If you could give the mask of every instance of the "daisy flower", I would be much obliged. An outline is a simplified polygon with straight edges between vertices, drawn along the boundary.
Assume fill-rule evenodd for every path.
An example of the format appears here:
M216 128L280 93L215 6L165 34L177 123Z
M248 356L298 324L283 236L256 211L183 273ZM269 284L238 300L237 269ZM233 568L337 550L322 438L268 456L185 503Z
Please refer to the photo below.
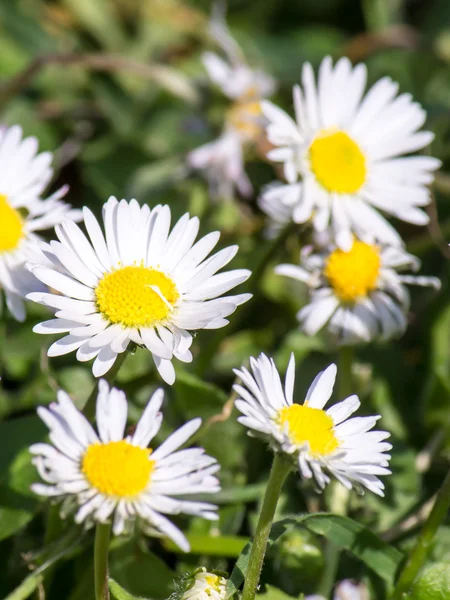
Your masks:
M294 86L295 121L281 109L266 101L261 104L264 115L268 119L267 137L276 148L267 153L268 159L284 164L284 173L288 184L277 190L279 203L293 207L293 217L296 222L305 222L311 218L314 229L323 230L331 223L339 245L345 250L351 246L353 231L360 237L370 233L381 242L398 245L402 243L400 236L378 211L380 210L407 222L422 225L428 222L428 217L421 207L429 203L428 185L433 181L433 173L440 165L440 160L427 156L406 156L428 146L434 137L430 131L418 131L426 121L426 112L406 93L397 95L399 85L387 77L382 78L364 95L368 69L362 64L353 67L347 58L342 58L333 66L331 57L325 57L319 69L317 84L311 65L307 62L302 69L302 87Z
M185 514L198 516L211 520L217 519L216 506L208 503L182 499L186 495L217 492L220 488L218 480L214 475L220 467L214 458L208 456L202 448L179 449L200 427L202 419L191 420L173 433L155 450L147 447L160 429L163 417L160 410L164 397L163 389L157 390L150 399L133 433L125 436L128 408L125 393L114 388L110 389L105 380L100 380L96 408L98 434L64 391L58 391L57 402L47 407L38 407L38 414L49 430L51 444L39 443L31 446L30 451L39 474L46 483L36 483L31 487L36 494L63 500L61 515L65 515L74 505L78 506L74 521L90 526L97 522L103 523L112 520L114 535L121 535L137 519L146 532L168 537L184 551L189 551L189 545L184 535L165 515Z
M238 45L231 35L225 23L223 15L215 14L211 20L210 29L211 35L221 48L226 58L224 59L212 52L205 52L202 57L205 68L212 83L220 88L223 94L231 101L230 106L226 113L223 131L218 139L191 152L188 156L188 162L191 167L206 171L212 194L217 197L231 197L234 186L242 196L247 197L252 194L252 186L245 172L244 165L244 151L247 145L256 143L264 133L264 122L260 101L273 93L275 89L274 79L262 71L253 69L248 66Z
M227 580L222 576L208 571L203 567L187 579L187 588L181 596L181 600L225 600L226 596L226 588Z
M320 253L312 253L312 247L303 248L300 257L300 265L283 264L276 267L275 272L298 280L306 284L310 291L310 302L300 310L297 316L305 333L309 335L314 335L325 326L341 344L352 344L366 342L377 338L386 340L403 333L407 325L407 314L410 304L410 296L405 284L434 287L439 290L440 282L437 278L401 274L405 270L418 270L420 261L400 248L393 246L382 246L362 241L355 238L348 252L333 246Z
M26 269L25 265L30 249L38 238L35 232L51 228L67 216L76 219L82 216L80 211L72 210L70 206L59 200L67 191L67 185L61 188L47 199L42 199L42 194L49 183L53 173L51 166L52 154L48 152L38 153L38 140L34 137L23 138L20 126L0 127L0 287L5 292L6 304L13 317L21 322L25 320L24 296L30 292L39 290L44 291L45 287Z
M103 207L104 232L88 207L82 210L88 238L72 220L66 220L54 229L59 240L40 245L46 261L36 252L28 267L39 280L55 289L60 294L32 293L27 298L56 309L55 318L35 326L34 331L41 334L69 333L49 347L48 356L58 356L77 350L77 360L86 361L95 358L93 372L98 378L111 368L119 353L125 352L130 342L145 346L151 353L161 377L171 385L175 379L173 357L185 362L193 360L190 348L193 337L187 330L214 329L227 325L226 317L252 296L247 294L217 298L248 278L251 271L241 269L215 274L230 262L238 250L238 246L230 246L206 258L219 240L220 232L212 232L195 243L200 221L185 214L170 231L171 212L168 206L140 207L136 200L118 202L113 196Z
M302 477L315 479L319 487L323 489L330 481L330 473L347 488L362 486L383 497L384 485L377 476L391 474L387 467L390 456L385 453L393 447L384 440L390 436L388 432L372 430L380 416L348 418L361 406L358 397L354 394L324 411L325 407L332 394L337 370L334 364L318 374L308 390L303 404L294 403L295 361L292 353L286 374L284 388L274 362L262 353L258 358L250 358L251 373L244 367L234 372L242 380L242 385L236 384L234 388L239 397L234 404L242 414L237 420L249 429L250 436L254 432L268 441L275 451L291 456Z

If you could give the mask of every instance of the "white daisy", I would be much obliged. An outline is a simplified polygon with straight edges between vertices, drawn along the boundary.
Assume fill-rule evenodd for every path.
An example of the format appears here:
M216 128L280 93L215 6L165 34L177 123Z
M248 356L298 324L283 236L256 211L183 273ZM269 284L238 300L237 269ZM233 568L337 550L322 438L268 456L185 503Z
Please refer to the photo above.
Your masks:
M223 577L214 573L209 572L202 566L188 581L188 589L181 595L181 600L225 600L226 596L226 588L227 580Z
M349 252L333 246L322 253L312 253L311 247L307 247L302 250L300 258L301 266L286 264L279 265L275 270L278 274L287 276L306 283L310 291L310 302L300 310L297 316L305 333L312 336L325 326L341 344L352 344L369 341L377 338L385 340L403 333L407 325L407 314L410 304L410 296L405 284L433 287L439 289L440 283L437 278L400 274L407 269L418 270L421 261L396 246L380 246L354 239Z
M33 293L28 296L32 300L57 309L56 318L36 325L34 331L42 334L69 333L49 347L48 356L62 355L77 350L77 360L87 361L95 357L93 374L100 377L111 368L119 353L126 351L130 341L146 347L151 352L157 368L163 379L171 385L176 378L172 361L172 357L190 363L192 336L188 330L221 328L228 323L226 319L238 306L250 298L250 293L217 298L247 279L251 271L241 269L215 274L220 269L230 262L238 250L238 246L230 246L206 258L219 240L219 232L210 233L195 243L200 221L185 214L170 231L171 212L168 206L140 207L136 200L118 202L113 196L103 207L104 233L89 208L82 209L89 240L74 222L67 220L55 228L59 241L53 241L50 245L40 244L47 260L44 264L37 251L29 267L39 280L57 290L59 294Z
M4 291L8 309L17 320L21 321L25 319L24 297L27 293L38 290L44 291L45 287L26 269L25 264L30 248L38 238L35 232L51 228L67 216L75 219L81 217L81 211L71 210L70 206L58 200L67 192L67 185L61 188L46 200L42 200L42 195L53 174L51 166L52 154L48 152L38 153L38 140L34 137L22 138L22 129L18 126L0 127L0 286Z
M232 103L226 113L223 132L218 139L191 152L188 156L188 163L193 168L205 170L214 197L231 197L234 186L242 196L247 197L252 194L252 187L244 168L244 150L248 144L255 144L263 135L265 121L263 117L260 102L262 98L268 97L275 91L275 80L262 71L250 68L246 63L240 48L229 32L222 15L213 15L210 27L211 35L225 53L226 60L211 52L204 53L202 59L211 82L218 86L222 92Z
M159 389L153 394L132 435L125 435L128 408L125 393L114 388L110 390L106 381L100 379L96 413L98 434L64 391L58 391L58 401L47 408L39 407L38 414L49 429L51 444L40 443L30 446L30 452L34 455L33 462L45 484L37 483L31 487L36 494L63 499L62 515L66 514L73 504L79 505L74 521L90 526L96 522L102 523L112 520L114 535L121 535L137 519L147 532L167 536L186 552L190 546L179 529L163 515L188 514L212 520L217 519L216 506L208 503L182 499L186 495L217 492L220 488L218 480L214 475L220 467L214 458L208 456L202 448L179 449L201 426L201 419L192 420L170 435L155 451L147 446L160 429L163 417L160 411L164 396L163 390Z
M361 406L358 397L354 394L325 411L324 408L331 396L336 378L336 367L333 363L324 371L318 374L308 390L303 404L294 403L295 361L292 354L287 370L284 388L273 360L261 353L258 359L250 358L251 373L244 367L234 372L242 380L242 385L235 384L234 388L239 397L234 405L243 415L237 420L249 429L250 436L254 431L268 441L275 451L285 453L291 456L302 477L315 479L321 489L331 480L327 473L334 476L347 488L363 486L378 495L383 496L384 485L377 476L389 474L388 463L390 456L386 453L393 446L384 441L390 434L383 431L371 431L380 416L347 418Z
M440 165L440 160L426 156L404 156L427 146L433 139L432 132L418 131L426 119L426 112L406 93L397 96L399 85L387 77L382 78L364 96L368 69L362 64L353 67L347 58L342 58L333 66L331 57L326 57L320 66L316 85L312 66L307 62L302 69L302 87L294 86L295 121L281 109L266 101L261 103L263 112L270 124L267 129L268 140L276 147L267 154L270 159L284 164L284 172L288 185L278 190L279 203L294 207L293 217L296 222L304 222L311 219L315 230L324 230L331 221L339 245L346 250L351 244L353 230L359 237L370 234L382 242L398 245L402 243L399 235L378 211L379 209L404 221L420 225L428 223L428 216L421 208L429 203L428 185L433 181L433 173Z

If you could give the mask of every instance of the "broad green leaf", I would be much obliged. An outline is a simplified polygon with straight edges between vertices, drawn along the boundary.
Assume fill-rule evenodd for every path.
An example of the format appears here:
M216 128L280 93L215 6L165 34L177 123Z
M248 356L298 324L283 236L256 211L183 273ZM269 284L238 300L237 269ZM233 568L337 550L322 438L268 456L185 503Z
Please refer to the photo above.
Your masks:
M108 585L109 583L109 588L113 598L117 600L147 600L142 597L135 596L131 594L121 586L113 579L109 578Z
M15 459L8 470L7 474L0 487L0 540L4 539L12 535L25 526L32 518L38 506L38 498L31 492L30 488L31 484L37 480L38 476L35 468L31 463L31 456L26 448Z
M292 596L287 595L281 590L275 587L270 585L266 585L265 590L257 595L257 598L260 598L262 600L293 600ZM295 600L301 600L305 597L302 595Z
M236 536L220 536L214 537L210 535L187 534L187 538L191 546L191 553L195 554L212 556L235 557L239 556L247 542L247 538ZM173 542L167 540L164 544L171 552L182 552Z
M401 553L384 542L371 531L349 518L325 513L321 513L287 518L273 524L268 543L270 547L285 533L295 527L302 526L317 534L325 537L341 549L345 549L361 560L372 570L388 583L392 583L398 568L403 558ZM249 542L243 550L235 565L227 585L227 598L235 594L242 584L246 575L252 542Z

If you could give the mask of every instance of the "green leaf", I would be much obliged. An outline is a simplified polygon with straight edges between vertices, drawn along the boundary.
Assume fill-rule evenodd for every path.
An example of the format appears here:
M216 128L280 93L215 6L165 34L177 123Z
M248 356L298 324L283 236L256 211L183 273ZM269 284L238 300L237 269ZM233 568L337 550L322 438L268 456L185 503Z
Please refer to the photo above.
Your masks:
M406 600L443 600L450 597L450 571L448 563L436 563L426 568L419 578L414 584L410 595L408 595Z
M239 556L243 550L247 542L247 538L238 536L223 536L213 537L210 535L187 534L187 538L191 546L191 553L196 554L212 556L235 557ZM183 552L172 542L168 539L164 544L171 552Z
M264 592L257 595L257 598L260 598L262 600L293 600L292 597L286 594L281 590L275 587L270 585L266 585ZM302 595L295 600L303 600L304 596Z
M31 458L28 449L24 449L16 458L10 466L5 479L0 488L0 541L12 535L25 526L32 518L38 506L38 499L30 490L30 485L38 479L35 467L31 463Z
M110 578L108 581L110 591L113 597L117 600L146 600L142 597L135 596L131 594L121 586L113 579Z
M358 523L348 518L325 513L304 515L284 519L273 524L268 543L270 547L285 533L298 526L305 526L311 531L328 539L341 549L345 549L362 561L373 571L387 582L392 584L399 566L403 558L401 553L384 542L372 532ZM243 550L235 565L227 585L227 599L236 593L244 581L247 571L252 542L249 542Z

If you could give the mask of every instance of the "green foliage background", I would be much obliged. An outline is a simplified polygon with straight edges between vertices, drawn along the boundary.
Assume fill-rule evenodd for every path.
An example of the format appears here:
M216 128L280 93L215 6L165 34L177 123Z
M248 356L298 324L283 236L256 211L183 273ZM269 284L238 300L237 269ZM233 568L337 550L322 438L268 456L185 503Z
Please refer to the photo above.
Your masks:
M194 344L195 362L186 366L177 363L177 383L166 391L165 420L161 438L188 419L200 415L206 422L200 442L221 464L220 522L212 524L196 519L179 519L192 544L192 552L184 556L165 540L134 538L114 541L111 557L112 593L118 599L136 596L164 600L172 593L174 577L200 565L229 571L253 532L271 456L259 441L250 439L229 410L233 368L262 351L274 356L282 372L292 350L297 358L297 391L301 395L317 372L337 357L321 337L309 339L297 330L295 314L305 298L302 289L274 276L272 266L285 259L294 260L305 239L293 234L285 246L276 248L263 236L264 220L254 200L211 204L205 181L185 168L185 153L219 134L226 102L210 87L200 61L201 51L214 47L206 34L210 3L178 0L19 0L0 3L0 118L5 124L21 123L26 134L38 136L42 149L56 151L54 186L70 183L69 201L75 206L89 205L97 215L110 194L152 204L169 203L175 219L187 211L201 217L202 231L221 230L221 247L236 242L241 248L232 266L250 268L256 273L246 286L256 296L232 316L230 326L217 332L199 332ZM311 487L292 476L283 494L278 517L297 516L270 550L263 575L265 600L278 600L313 592L324 566L323 541L327 536L346 549L340 564L339 577L365 578L375 598L384 599L404 553L414 542L424 505L433 496L448 469L450 442L450 304L447 242L450 237L450 14L448 0L263 0L230 0L227 21L251 64L259 65L279 79L276 102L291 110L291 85L297 82L305 59L317 67L325 53L367 62L370 83L388 74L425 107L429 116L427 127L437 135L429 151L445 163L433 188L432 221L428 229L396 223L410 250L423 260L423 273L440 276L444 286L439 294L427 289L414 292L409 328L402 340L358 348L355 372L363 413L381 413L380 427L392 432L394 449L386 499L352 495L349 515L358 523L328 520L319 523L298 518L306 512L326 509L330 497L317 495ZM83 533L69 521L61 525L57 542L46 544L44 538L47 508L28 489L37 476L29 462L28 445L45 437L45 429L35 415L35 406L53 401L57 387L63 387L82 405L95 384L88 365L78 364L73 355L47 361L46 349L53 340L33 334L31 328L48 314L42 307L29 305L27 323L17 324L5 312L0 323L0 597L84 600L92 597L92 533ZM117 381L131 399L130 420L136 422L152 390L160 383L148 353L140 350L124 364ZM248 158L248 171L256 189L275 178L272 167L255 155ZM450 522L442 527L429 561L450 562ZM363 526L382 535L390 547L366 548L356 528Z

